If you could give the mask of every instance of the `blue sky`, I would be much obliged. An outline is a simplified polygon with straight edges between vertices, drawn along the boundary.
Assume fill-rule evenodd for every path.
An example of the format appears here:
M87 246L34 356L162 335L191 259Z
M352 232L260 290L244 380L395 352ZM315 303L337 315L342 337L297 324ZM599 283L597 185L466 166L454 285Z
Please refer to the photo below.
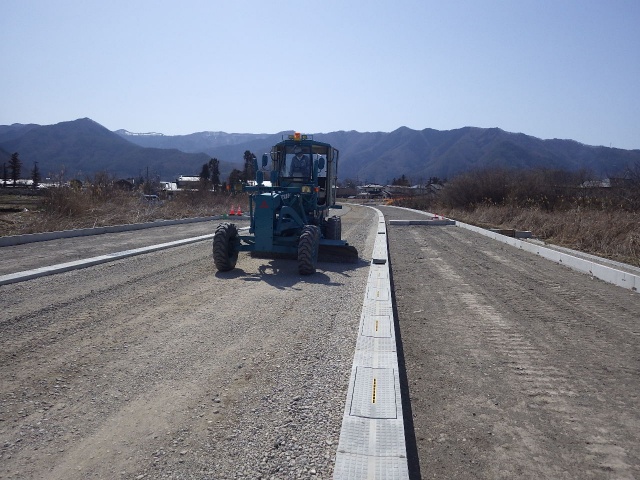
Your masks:
M308 133L348 130L389 132L401 126L447 130L467 126L494 127L544 138L570 138L587 144L640 149L640 0L608 0L412 1L285 0L183 1L0 0L0 124L27 123L50 124L88 116L109 129L178 134L208 131L271 133L292 129Z

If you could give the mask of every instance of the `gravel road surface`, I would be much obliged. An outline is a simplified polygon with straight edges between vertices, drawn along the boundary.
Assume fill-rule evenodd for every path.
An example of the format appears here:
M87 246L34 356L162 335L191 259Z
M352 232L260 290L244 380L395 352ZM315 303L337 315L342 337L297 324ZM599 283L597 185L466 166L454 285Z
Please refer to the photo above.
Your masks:
M413 478L474 479L640 479L640 295L603 282L458 227L388 226L391 268L410 400L408 435L410 466ZM386 219L425 219L421 215L382 206Z
M189 223L170 226L81 237L68 238L4 247L0 247L0 275L4 275L37 268L84 259L92 257L164 243L213 233L219 221ZM229 217L233 221L240 227L250 225L247 217Z
M299 277L296 261L255 259L242 252L234 272L216 273L211 256L211 242L206 241L20 283L0 287L0 478L31 479L134 479L331 478L369 263L366 259L356 264L321 263L317 275ZM3 248L1 253L6 263L20 252L21 263L6 273L107 253L111 249L133 248L167 241L167 231L188 231L187 237L213 232L213 225L198 224L57 241ZM343 210L343 236L360 251L361 260L369 258L376 234L376 212L362 207L348 207Z
M354 265L322 264L316 276L299 277L295 261L254 259L241 253L236 271L216 274L211 258L211 243L206 241L0 288L0 479L138 479L331 478L368 268L366 260ZM412 478L640 479L640 296L457 227L388 226L391 264L407 396L405 411L409 462ZM213 232L210 222L1 248L3 274ZM369 258L376 231L375 212L355 206L343 209L343 235L359 249L362 259ZM425 218L402 210L381 207L387 219Z

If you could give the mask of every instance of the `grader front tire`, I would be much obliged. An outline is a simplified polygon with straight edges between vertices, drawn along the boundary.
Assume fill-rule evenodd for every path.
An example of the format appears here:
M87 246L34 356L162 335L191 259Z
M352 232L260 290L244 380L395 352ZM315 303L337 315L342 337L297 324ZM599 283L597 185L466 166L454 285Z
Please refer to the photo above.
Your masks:
M239 252L237 246L238 233L235 224L229 223L222 223L217 228L214 235L213 244L213 255L214 263L218 271L224 272L232 270L235 266L237 261Z
M315 273L317 261L320 238L320 231L318 227L313 225L306 225L303 229L298 242L298 270L301 275L309 275Z

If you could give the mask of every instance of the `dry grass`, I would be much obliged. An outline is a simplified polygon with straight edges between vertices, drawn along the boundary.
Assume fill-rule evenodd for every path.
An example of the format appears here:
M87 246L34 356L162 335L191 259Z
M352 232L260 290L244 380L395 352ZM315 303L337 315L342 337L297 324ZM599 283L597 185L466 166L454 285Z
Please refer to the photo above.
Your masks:
M439 213L463 222L487 228L499 228L525 230L530 230L534 236L549 243L566 247L633 265L640 266L640 212L610 211L585 210L577 208L561 211L549 212L534 208L522 208L510 206L479 206L471 210L453 209L442 209Z
M0 236L147 222L163 219L175 219L219 215L229 212L230 207L240 205L246 210L248 201L244 194L233 196L200 191L180 192L170 199L162 199L157 202L146 201L141 195L123 191L82 190L64 189L50 189L40 196L0 195ZM504 228L533 231L534 236L550 243L640 266L640 213L609 209L603 210L576 208L551 212L535 207L481 205L466 209L446 208L430 199L413 198L394 202L399 205L430 211L485 228Z
M395 205L442 214L457 220L486 228L529 230L537 237L547 242L638 266L640 266L640 164L629 167L622 178L613 179L606 188L586 171L569 172L551 169L518 170L501 168L493 168L466 172L433 189L431 194L397 198L392 201Z
M17 202L15 198L5 200L20 208L7 209L0 213L0 236L13 235L42 232L148 222L163 219L177 219L227 214L231 206L241 204L245 209L248 201L245 195L233 196L196 191L188 192L180 192L172 197L155 201L149 201L139 194L115 190L106 192L65 188L58 189L54 188L47 191L34 202L32 197L28 197L28 204Z
M626 177L607 188L583 187L585 181L593 179L585 172L567 172L543 169L528 170L488 169L465 173L451 180L436 195L406 198L396 204L442 214L464 222L484 227L529 230L537 237L550 243L640 266L640 165L634 170L629 170Z

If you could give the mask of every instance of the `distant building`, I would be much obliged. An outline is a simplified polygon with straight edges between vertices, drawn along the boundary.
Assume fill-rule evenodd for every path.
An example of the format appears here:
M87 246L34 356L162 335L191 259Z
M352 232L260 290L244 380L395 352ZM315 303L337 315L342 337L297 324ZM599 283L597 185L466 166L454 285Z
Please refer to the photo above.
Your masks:
M198 189L200 186L200 176L184 176L180 175L176 180L176 185L178 190Z
M633 180L626 178L617 178L611 177L600 180L596 180L586 181L581 184L579 188L594 189L616 189L633 187L634 183Z
M177 183L175 182L161 181L160 184L160 189L161 191L170 192L178 190Z
M580 186L582 188L609 188L612 186L609 178L605 178L607 179L599 180L592 180L583 182Z
M7 187L26 188L33 188L33 179L17 179L14 186L13 179L8 179L6 182L2 181L2 187ZM44 188L48 185L39 183L37 188Z
M384 186L376 184L367 184L369 185L358 186L358 197L383 197Z

